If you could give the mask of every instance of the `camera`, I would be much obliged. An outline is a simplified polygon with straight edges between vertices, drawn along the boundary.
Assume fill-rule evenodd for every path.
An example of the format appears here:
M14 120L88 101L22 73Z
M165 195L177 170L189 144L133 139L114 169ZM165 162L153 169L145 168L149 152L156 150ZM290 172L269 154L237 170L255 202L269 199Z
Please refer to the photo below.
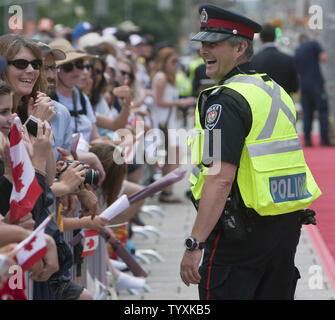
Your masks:
M85 168L85 177L84 184L86 184L86 183L90 185L95 186L98 184L99 178L99 172L96 170L89 168ZM66 166L58 173L56 175L57 180L61 175L73 162L73 160L66 160L65 162ZM85 163L81 162L79 163L83 165L84 167Z
M30 115L24 124L26 126L28 133L29 133L35 137L37 136L38 126L38 122L37 118L31 115ZM43 129L43 133L44 133L45 127L43 122L42 124Z
M37 135L38 126L37 122L37 118L33 117L35 116L30 115L27 120L24 124L26 127L28 132L32 135L36 137Z

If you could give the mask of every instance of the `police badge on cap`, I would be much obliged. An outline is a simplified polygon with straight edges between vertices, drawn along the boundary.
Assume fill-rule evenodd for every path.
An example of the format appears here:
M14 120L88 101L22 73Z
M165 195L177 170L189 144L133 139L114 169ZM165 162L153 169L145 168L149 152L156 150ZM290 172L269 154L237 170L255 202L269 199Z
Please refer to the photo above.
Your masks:
M261 31L261 26L257 23L242 15L211 4L206 4L199 7L200 21L201 25L200 30L191 40L193 41L214 42L222 41L232 36L236 35L244 37L253 41L254 34Z
M200 16L200 20L201 24L207 24L208 22L208 15L205 8L204 8L201 13Z

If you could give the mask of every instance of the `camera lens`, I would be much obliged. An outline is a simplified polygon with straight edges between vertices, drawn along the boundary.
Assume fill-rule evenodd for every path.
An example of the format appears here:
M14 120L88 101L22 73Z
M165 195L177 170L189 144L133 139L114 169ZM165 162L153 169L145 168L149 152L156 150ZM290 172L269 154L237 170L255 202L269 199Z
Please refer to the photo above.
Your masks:
M85 179L84 183L86 184L87 182L88 184L96 186L98 184L99 178L99 172L93 169L86 169L85 172Z

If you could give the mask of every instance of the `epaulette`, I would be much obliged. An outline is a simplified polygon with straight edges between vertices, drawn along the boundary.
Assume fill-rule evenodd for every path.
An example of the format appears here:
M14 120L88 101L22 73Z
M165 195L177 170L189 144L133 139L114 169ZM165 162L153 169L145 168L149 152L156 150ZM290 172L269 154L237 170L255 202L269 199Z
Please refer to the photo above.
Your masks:
M221 87L216 88L212 91L211 92L209 95L210 96L219 95L224 87L221 86Z

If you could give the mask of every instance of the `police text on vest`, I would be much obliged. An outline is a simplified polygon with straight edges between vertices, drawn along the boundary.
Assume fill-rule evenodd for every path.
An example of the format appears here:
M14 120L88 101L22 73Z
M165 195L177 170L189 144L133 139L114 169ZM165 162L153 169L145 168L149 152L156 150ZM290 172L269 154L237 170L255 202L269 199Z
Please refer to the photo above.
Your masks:
M306 173L300 173L302 174L297 174L277 177L273 177L269 178L269 182L270 192L273 199L274 203L278 203L282 202L299 200L311 197L311 195L307 189L306 184Z

